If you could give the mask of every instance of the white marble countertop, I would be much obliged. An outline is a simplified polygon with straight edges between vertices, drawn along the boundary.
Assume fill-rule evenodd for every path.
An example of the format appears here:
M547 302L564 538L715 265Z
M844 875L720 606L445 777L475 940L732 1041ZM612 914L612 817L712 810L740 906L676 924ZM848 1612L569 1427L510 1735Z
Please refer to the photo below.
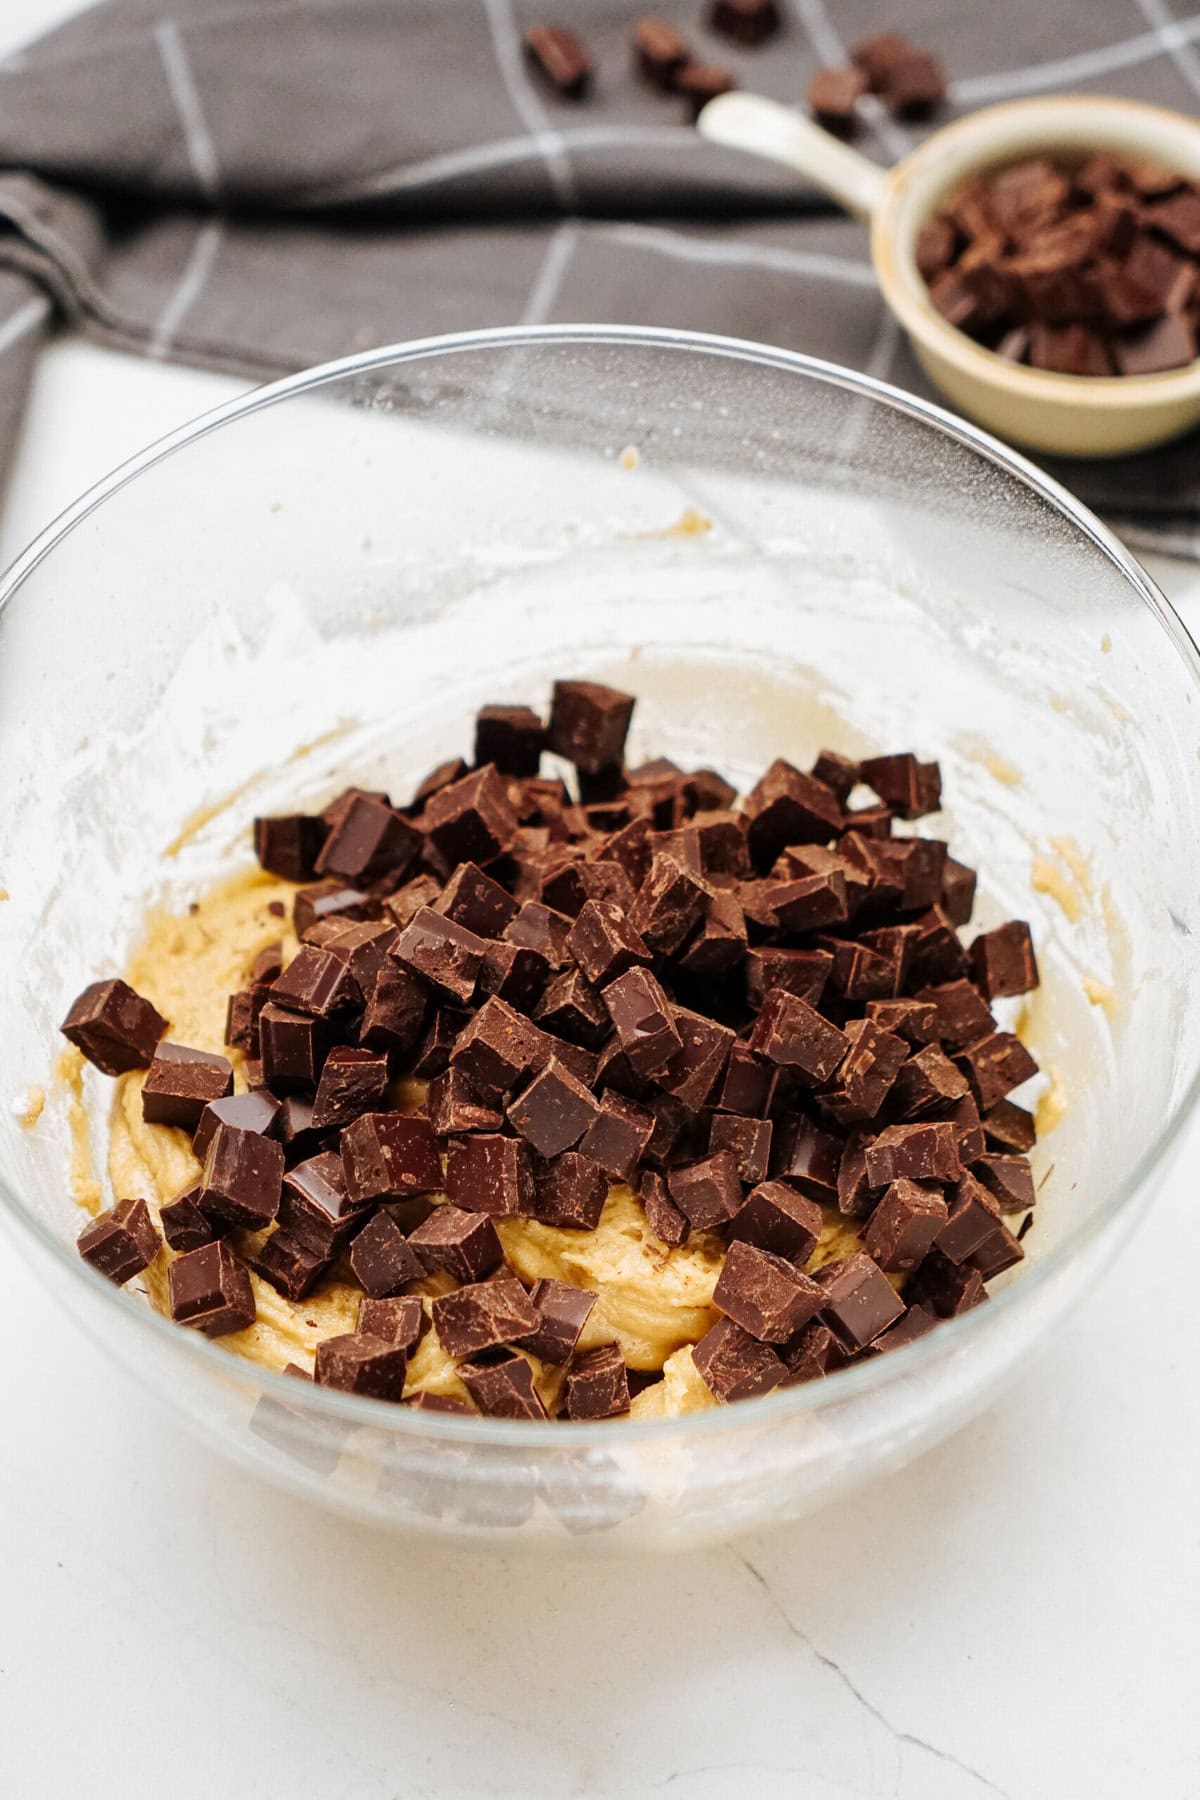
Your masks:
M524 1800L720 1800L740 1790L762 1800L964 1800L995 1793L1016 1800L1190 1800L1200 1792L1194 1673L1200 1665L1200 1532L1197 1527L1200 1209L1195 1194L1200 1123L1149 1220L1114 1270L1046 1352L987 1415L912 1468L803 1525L716 1551L652 1564L531 1566L447 1555L357 1530L257 1484L192 1440L103 1359L28 1278L10 1241L0 1238L0 1591L0 1793L4 1798L259 1795L297 1800L408 1800L514 1796ZM119 357L64 338L42 358L0 533L0 565L86 484L153 437L241 387L234 381ZM1200 569L1162 560L1153 571L1194 628L1200 627ZM0 38L5 49L70 0L7 0Z

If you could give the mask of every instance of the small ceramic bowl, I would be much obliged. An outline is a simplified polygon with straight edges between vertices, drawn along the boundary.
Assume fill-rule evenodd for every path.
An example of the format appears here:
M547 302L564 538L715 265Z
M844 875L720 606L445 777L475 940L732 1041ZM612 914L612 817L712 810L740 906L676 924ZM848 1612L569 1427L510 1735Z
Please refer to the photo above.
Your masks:
M1200 121L1172 111L1117 98L1070 96L1021 100L977 111L938 131L888 171L881 168L792 110L753 94L731 93L712 101L700 115L699 128L708 138L792 166L871 227L871 254L881 290L928 375L959 410L1012 441L1046 452L1085 457L1110 456L1160 443L1200 423L1200 361L1160 374L1118 377L1084 377L1045 372L1005 361L951 325L936 312L915 262L916 235L948 193L973 174L1042 153L1067 163L1103 150L1124 161L1151 161L1200 181Z

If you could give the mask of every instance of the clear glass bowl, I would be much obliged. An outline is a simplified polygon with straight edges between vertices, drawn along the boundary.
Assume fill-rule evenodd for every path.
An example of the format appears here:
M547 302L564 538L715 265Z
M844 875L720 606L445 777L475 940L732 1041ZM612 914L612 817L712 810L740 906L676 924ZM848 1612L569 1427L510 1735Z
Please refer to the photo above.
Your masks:
M982 1407L1096 1277L1140 1213L1196 1093L1200 1024L1200 729L1196 649L1160 594L1104 527L1019 457L948 415L865 378L779 350L679 333L569 327L448 338L354 358L265 388L180 430L102 482L17 560L0 589L0 766L4 772L0 961L6 997L0 1096L47 1082L51 1101L33 1131L0 1113L0 1199L31 1265L96 1340L222 1451L287 1487L365 1520L511 1549L571 1544L601 1551L691 1545L808 1510L946 1434ZM81 1217L68 1196L69 1133L62 1097L48 1080L64 1006L85 981L119 968L148 900L184 901L249 852L251 814L330 795L347 778L404 792L431 763L464 747L467 719L486 700L544 700L552 676L588 674L638 693L632 750L715 764L742 781L773 755L909 747L942 762L948 806L937 828L984 874L980 918L1031 917L1045 978L1028 1025L1066 1110L1037 1153L1043 1189L1027 1261L986 1305L905 1350L782 1394L671 1422L535 1427L421 1414L312 1388L252 1367L103 1282L74 1253ZM110 1084L89 1070L85 1090L94 1155L101 1166Z

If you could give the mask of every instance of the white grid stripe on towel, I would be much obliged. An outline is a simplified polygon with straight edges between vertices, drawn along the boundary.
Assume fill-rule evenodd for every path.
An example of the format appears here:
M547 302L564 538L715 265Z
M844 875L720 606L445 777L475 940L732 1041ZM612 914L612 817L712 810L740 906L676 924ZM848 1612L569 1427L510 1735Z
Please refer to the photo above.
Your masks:
M540 99L527 77L520 35L512 9L511 0L483 0L498 67L506 90L515 109L543 156L549 175L561 204L569 210L575 206L577 198L574 176L561 134L552 126Z
M177 24L172 20L162 20L155 28L154 36L162 62L167 84L181 123L190 163L202 192L210 200L216 199L220 189L220 165L195 84L183 39Z
M1162 47L1194 94L1200 97L1200 60L1189 42L1180 39L1176 28L1178 23L1168 10L1164 0L1138 0L1139 9L1160 40Z

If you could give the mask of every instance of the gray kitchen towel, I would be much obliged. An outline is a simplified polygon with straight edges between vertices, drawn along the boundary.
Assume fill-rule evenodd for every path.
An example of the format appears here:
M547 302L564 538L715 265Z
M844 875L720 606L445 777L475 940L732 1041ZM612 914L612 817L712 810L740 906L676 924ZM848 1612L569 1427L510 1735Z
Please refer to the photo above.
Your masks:
M772 166L705 144L681 117L680 103L638 82L630 68L629 29L648 6L627 0L106 0L0 65L0 465L12 451L35 354L59 317L97 341L151 356L263 378L397 339L523 321L665 324L753 338L831 358L923 393L931 392L874 288L864 230ZM897 0L884 11L872 0L783 0L784 29L756 50L737 50L705 28L703 0L654 0L654 9L683 28L699 56L729 65L741 86L796 102L815 67L844 61L849 42L885 25L940 53L953 79L947 117L989 102L1044 92L1114 92L1194 113L1200 105L1200 14L1171 13L1171 0L1020 0L964 5L961 0ZM1200 555L1200 434L1155 452L1105 463L1057 462L1053 472L1138 544ZM521 33L549 17L582 35L598 70L591 98L560 100L524 64ZM900 156L929 129L902 126L870 102L862 147L882 163Z

